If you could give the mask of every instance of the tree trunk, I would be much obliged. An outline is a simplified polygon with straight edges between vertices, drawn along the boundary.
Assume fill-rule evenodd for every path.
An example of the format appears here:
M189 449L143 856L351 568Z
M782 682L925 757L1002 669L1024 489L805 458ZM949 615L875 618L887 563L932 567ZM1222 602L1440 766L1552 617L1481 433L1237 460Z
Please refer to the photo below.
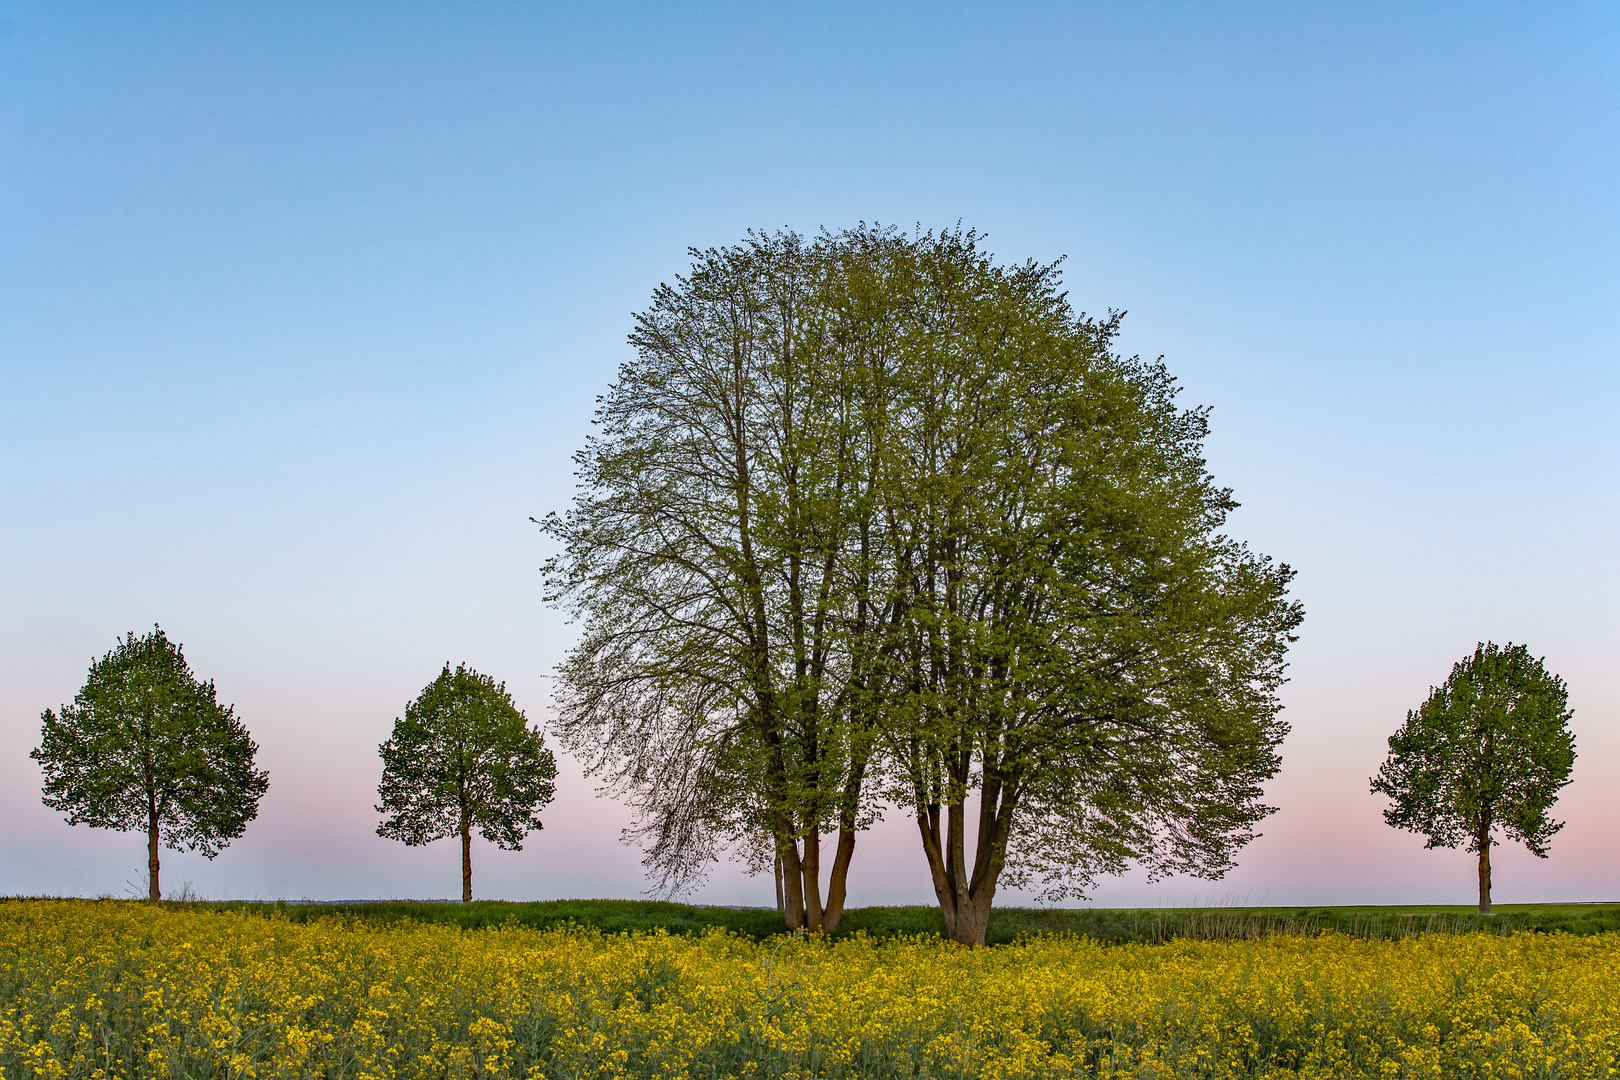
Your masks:
M785 914L785 900L783 880L783 865L781 856L777 855L774 862L774 872L776 896L776 904L779 914Z
M987 928L1000 867L995 866L974 875L977 880L969 880L965 871L964 831L961 819L964 807L957 803L946 808L948 820L945 838L940 835L938 806L918 815L918 823L945 925L947 937L955 943L971 946L983 946L986 942Z
M158 814L155 808L149 808L148 841L149 900L155 902L161 899L159 876L160 866L159 852L160 830Z
M988 883L971 895L967 904L959 908L951 935L951 940L959 944L976 947L985 946L989 918L994 894L994 883Z
M869 759L869 750L858 754L853 752L839 806L838 823L838 837L833 863L829 874L827 898L823 919L824 932L830 934L836 930L844 913L847 895L847 876L857 842L860 798Z
M834 860L829 876L827 901L823 916L823 932L830 934L836 931L845 909L848 870L856 843L856 830L852 827L841 826Z
M1479 890L1478 909L1480 914L1491 914L1491 884L1490 841L1487 836L1479 845L1478 872L1478 882Z
M813 822L809 827L805 836L802 862L805 902L805 928L819 933L824 930L823 920L824 912L820 888L820 831Z
M468 903L472 902L472 873L470 851L470 821L464 819L460 830L462 865L462 903Z
M803 891L803 872L796 841L781 839L792 835L792 820L780 812L777 816L777 833L778 857L782 862L782 877L785 894L784 922L788 929L799 929L805 926L805 909Z
M1006 840L1018 798L1019 788L992 775L981 779L975 857L970 867L965 854L967 805L964 795L944 804L926 802L924 787L917 785L917 823L949 939L956 943L971 946L984 946L995 892L1004 864ZM943 837L941 830L941 810L946 819Z

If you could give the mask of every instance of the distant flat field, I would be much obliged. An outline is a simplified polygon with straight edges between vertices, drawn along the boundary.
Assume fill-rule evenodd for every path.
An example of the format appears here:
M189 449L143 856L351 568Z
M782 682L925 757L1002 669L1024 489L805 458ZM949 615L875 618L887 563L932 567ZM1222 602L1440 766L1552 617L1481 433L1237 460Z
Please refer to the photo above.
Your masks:
M998 907L992 914L987 940L1007 943L1032 934L1071 933L1107 942L1242 939L1281 933L1312 934L1328 930L1359 937L1388 938L1435 932L1560 932L1586 934L1620 930L1620 903L1497 905L1490 916L1480 916L1474 906L1236 907L1152 909ZM469 928L505 925L544 927L573 923L610 932L661 929L674 933L692 933L718 927L759 939L784 931L781 917L774 909L702 906L647 900L476 901L464 905L458 902L381 900L342 902L200 902L190 907L255 911L300 922L336 916L383 922L406 920L457 925ZM943 921L936 907L858 907L847 911L835 937L862 932L875 936L943 934Z

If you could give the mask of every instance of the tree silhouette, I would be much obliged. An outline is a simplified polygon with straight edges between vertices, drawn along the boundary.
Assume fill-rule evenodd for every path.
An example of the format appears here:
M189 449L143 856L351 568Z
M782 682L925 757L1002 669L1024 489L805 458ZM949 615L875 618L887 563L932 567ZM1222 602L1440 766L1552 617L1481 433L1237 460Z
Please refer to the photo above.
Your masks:
M475 826L483 836L504 850L520 850L526 833L543 828L537 811L554 797L555 761L538 730L531 729L502 684L461 664L452 673L449 664L395 723L390 739L378 748L384 764L376 810L387 816L377 834L415 846L453 835L461 838L463 903L472 900L470 834Z
M90 669L87 680L72 704L42 713L42 742L30 755L44 771L43 804L66 814L69 823L127 831L145 829L148 839L148 896L154 901L161 899L159 847L194 850L210 859L244 832L268 786L267 773L253 769L257 747L231 707L217 704L214 682L195 679L179 647L155 626L152 632L138 638L132 632Z
M1560 789L1568 783L1575 756L1574 739L1568 728L1567 689L1562 679L1544 670L1542 660L1530 657L1526 646L1483 644L1453 667L1451 674L1388 740L1389 754L1370 787L1393 800L1383 815L1389 825L1428 836L1427 848L1460 846L1478 855L1479 912L1490 912L1491 873L1490 850L1498 830L1544 859L1552 836L1564 825L1548 817Z

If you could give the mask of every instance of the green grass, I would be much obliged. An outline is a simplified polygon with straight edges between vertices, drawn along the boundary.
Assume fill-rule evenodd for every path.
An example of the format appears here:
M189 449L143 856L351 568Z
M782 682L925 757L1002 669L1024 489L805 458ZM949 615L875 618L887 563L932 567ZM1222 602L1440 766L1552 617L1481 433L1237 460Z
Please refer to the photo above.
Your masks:
M1269 908L1222 907L1194 909L998 908L993 912L987 939L993 943L1012 941L1031 934L1068 932L1110 942L1151 942L1174 938L1231 939L1331 930L1359 937L1390 938L1433 932L1562 932L1585 934L1620 930L1620 904L1543 904L1539 905L1498 905L1491 916L1480 916L1472 906ZM379 922L406 920L451 924L469 928L509 925L544 927L574 923L612 932L661 929L674 933L696 933L718 927L759 939L784 931L782 920L774 910L709 907L648 900L568 900L535 902L476 901L470 904L394 901L348 904L205 902L195 906L252 912L299 922L341 916ZM847 911L836 937L860 931L875 936L902 934L943 935L943 921L936 907L908 906L855 908Z

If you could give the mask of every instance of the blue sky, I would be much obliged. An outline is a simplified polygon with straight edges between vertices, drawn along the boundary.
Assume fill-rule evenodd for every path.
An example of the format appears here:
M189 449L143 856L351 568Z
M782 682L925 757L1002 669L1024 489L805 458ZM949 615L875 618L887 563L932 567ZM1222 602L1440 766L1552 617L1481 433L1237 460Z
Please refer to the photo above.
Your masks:
M834 228L859 221L979 228L1006 261L1063 257L1077 307L1126 309L1124 348L1166 359L1191 404L1212 405L1211 469L1242 501L1233 531L1296 569L1307 615L1284 697L1292 730L1271 796L1279 811L1225 882L1108 882L1098 903L1469 901L1469 859L1384 827L1367 785L1390 730L1478 639L1525 641L1571 684L1580 762L1559 808L1569 823L1546 862L1506 851L1496 859L1499 900L1620 899L1620 674L1616 408L1620 396L1620 13L1611 5L73 4L0 3L0 851L0 893L122 893L144 864L141 838L68 827L38 803L38 714L70 697L119 633L160 622L252 727L272 779L258 822L216 862L169 855L165 874L215 896L442 896L457 887L451 843L413 850L375 837L376 743L446 659L504 678L534 721L546 722L549 675L572 632L540 599L541 540L528 521L571 497L570 459L624 351L631 314L700 247L735 242L751 227ZM644 886L635 852L615 842L625 817L565 760L563 792L523 854L479 851L474 889L496 897L636 895ZM896 817L861 842L851 902L930 900L912 828ZM700 899L768 903L769 885L721 866Z

